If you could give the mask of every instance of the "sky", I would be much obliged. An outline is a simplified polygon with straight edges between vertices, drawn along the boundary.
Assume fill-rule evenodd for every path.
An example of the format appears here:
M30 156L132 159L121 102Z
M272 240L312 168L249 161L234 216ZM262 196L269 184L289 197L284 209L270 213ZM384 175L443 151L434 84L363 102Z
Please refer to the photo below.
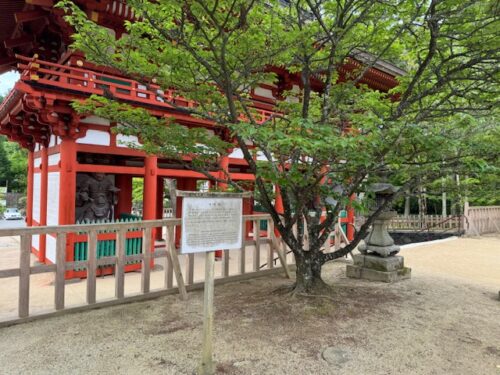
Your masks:
M19 79L19 74L16 72L12 71L1 74L0 75L0 95L1 95L5 96L10 90L14 85L17 80Z

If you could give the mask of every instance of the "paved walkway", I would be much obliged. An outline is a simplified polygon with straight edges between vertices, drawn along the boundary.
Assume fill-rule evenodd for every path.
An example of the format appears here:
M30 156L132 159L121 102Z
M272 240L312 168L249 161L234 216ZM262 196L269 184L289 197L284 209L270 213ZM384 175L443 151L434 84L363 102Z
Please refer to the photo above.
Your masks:
M428 375L500 374L500 327L498 323L500 278L500 237L484 237L480 239L464 238L401 250L407 265L413 268L412 279L391 285L345 278L345 262L332 262L326 265L323 273L326 281L334 286L333 298L289 298L276 292L276 288L290 285L290 281L279 275L223 285L216 288L216 313L214 348L219 374L244 375L262 374L269 375L333 375L385 375L389 374ZM203 291L190 292L187 303L172 295L153 300L78 313L0 329L0 361L2 374L81 374L98 373L191 375L199 361ZM84 291L85 281L68 285L68 292ZM47 290L48 286L38 275L32 275L38 290ZM138 279L138 275L127 275L127 288ZM3 245L0 251L10 252L16 243ZM11 292L3 285L0 295ZM52 296L46 293L46 298L52 303ZM325 360L326 348L331 355ZM113 278L104 278L104 285Z
M412 277L427 276L446 278L483 286L498 293L500 289L500 235L489 235L481 237L471 237L437 241L431 244L424 244L414 247L403 248L400 254L404 256L406 265L412 268Z

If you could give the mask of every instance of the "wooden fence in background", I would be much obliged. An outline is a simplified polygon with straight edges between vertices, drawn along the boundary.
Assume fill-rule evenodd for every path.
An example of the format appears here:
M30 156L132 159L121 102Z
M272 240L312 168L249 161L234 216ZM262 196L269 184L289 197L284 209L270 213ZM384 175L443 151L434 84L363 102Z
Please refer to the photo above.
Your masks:
M436 215L410 215L406 216L402 215L398 215L389 222L389 230L397 231L398 230L421 231L452 232L461 232L463 229L463 221L461 216L453 215L446 216Z
M466 203L464 208L465 226L465 233L468 235L480 235L490 233L500 233L500 206L483 206L471 207Z

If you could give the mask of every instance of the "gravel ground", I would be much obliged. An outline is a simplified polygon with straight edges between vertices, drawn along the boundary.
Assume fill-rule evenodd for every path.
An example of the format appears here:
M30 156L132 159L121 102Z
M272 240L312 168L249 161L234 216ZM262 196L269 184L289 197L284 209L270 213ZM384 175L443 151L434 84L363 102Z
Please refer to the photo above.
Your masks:
M324 271L325 279L335 287L332 298L300 298L284 295L277 288L291 284L289 280L276 276L225 285L216 288L215 357L219 374L329 374L369 375L386 374L468 374L500 375L500 301L496 300L500 284L500 238L484 238L480 239L461 239L403 250L407 265L413 268L412 279L394 285L346 279L344 262L328 264ZM33 322L0 330L0 374L83 374L93 373L148 374L192 374L199 359L203 292L191 292L186 303L174 296Z

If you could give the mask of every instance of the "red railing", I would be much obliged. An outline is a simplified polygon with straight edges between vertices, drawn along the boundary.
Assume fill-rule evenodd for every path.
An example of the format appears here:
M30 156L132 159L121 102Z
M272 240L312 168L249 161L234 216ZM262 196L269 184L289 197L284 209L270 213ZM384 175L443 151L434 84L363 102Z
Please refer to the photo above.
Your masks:
M158 85L151 83L146 84L126 78L97 72L72 66L58 64L33 58L29 58L17 55L17 59L23 61L17 65L23 72L20 80L28 82L35 82L61 90L66 90L83 95L93 95L110 96L118 100L126 101L146 106L153 106L160 109L171 110L177 108L196 108L196 103L181 96L176 95L174 90L162 90ZM256 112L255 118L257 123L262 123L271 117L275 112L264 109L254 108Z

